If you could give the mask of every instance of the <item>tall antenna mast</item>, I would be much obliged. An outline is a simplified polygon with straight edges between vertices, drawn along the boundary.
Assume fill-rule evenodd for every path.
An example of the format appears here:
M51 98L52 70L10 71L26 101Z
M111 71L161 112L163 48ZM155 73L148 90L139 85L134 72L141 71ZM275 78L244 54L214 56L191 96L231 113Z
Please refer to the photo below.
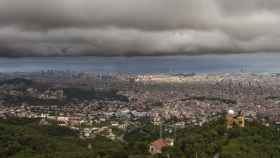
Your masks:
M162 123L160 119L160 139L162 139Z

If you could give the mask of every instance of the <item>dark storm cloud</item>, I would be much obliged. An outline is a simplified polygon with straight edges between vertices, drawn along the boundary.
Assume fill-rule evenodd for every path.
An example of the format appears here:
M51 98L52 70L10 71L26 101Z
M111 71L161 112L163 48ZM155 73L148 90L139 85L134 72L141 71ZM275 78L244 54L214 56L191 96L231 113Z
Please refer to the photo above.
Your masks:
M167 0L140 0L142 1L134 0L50 0L46 1L40 0L0 0L0 20L2 25L17 25L26 28L51 29L69 27L99 27L114 26L126 28L149 29L153 30L166 29L172 29L190 27L208 27L211 23L203 21L212 16L216 16L214 6L211 1L191 0L177 0L173 1Z
M278 28L280 25L280 2L277 0L236 0L232 1L228 0L46 0L0 0L0 56L19 56L32 55L36 56L61 55L141 55L181 53L207 53L212 52L216 53L239 52L276 51L280 51L280 32Z

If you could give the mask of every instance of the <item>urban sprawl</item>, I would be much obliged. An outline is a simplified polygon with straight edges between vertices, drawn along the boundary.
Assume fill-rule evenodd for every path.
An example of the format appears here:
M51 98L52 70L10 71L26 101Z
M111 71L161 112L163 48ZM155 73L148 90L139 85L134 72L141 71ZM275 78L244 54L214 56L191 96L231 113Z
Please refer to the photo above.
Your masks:
M134 127L138 127L148 122L156 126L162 126L167 130L174 130L174 127L179 128L183 128L189 126L200 126L223 115L229 110L236 111L242 111L246 121L251 121L258 120L262 122L267 126L274 124L280 124L280 75L276 74L249 74L251 73L229 74L198 75L192 74L175 74L171 75L161 74L138 75L120 74L112 74L81 73L54 71L44 71L46 72L28 73L4 73L0 74L0 118L4 119L11 118L36 118L41 119L40 124L47 124L52 121L61 126L66 126L75 130L78 130L82 139L94 138L98 135L104 136L113 140L122 138L112 130L116 128L122 131L125 131Z

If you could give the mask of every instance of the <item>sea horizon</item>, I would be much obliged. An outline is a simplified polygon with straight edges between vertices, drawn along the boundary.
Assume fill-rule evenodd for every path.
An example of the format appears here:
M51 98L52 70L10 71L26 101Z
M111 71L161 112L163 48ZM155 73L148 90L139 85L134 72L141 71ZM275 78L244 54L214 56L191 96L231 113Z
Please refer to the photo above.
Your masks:
M50 57L22 57L18 58L0 57L0 72L4 73L15 72L35 72L51 70L66 71L108 73L115 73L142 74L151 74L155 73L172 74L179 74L177 73L188 74L192 73L199 74L235 73L243 72L254 73L280 73L280 54L274 53L245 53L241 54L216 54L182 55L156 56L133 56L129 57L125 56L114 56L110 57L92 56L68 56L60 57L62 56Z

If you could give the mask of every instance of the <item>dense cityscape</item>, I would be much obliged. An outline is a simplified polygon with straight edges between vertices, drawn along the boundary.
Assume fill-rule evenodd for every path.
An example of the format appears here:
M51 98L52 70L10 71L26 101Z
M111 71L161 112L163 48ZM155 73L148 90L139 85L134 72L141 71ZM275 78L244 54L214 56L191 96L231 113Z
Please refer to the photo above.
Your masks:
M53 124L64 128L68 128L78 133L79 139L83 140L88 139L93 140L101 136L113 141L125 142L124 136L128 133L148 125L156 129L156 137L148 142L150 149L146 146L146 151L152 155L161 153L161 148L167 146L173 146L177 134L177 130L189 128L203 127L203 126L221 119L230 111L238 112L241 111L246 122L258 122L265 127L276 126L280 124L280 76L277 74L252 74L248 73L232 74L198 75L194 74L152 75L106 74L83 73L52 71L47 72L27 73L19 73L1 74L0 91L0 116L1 120L18 119L34 119L39 120L38 124L42 126L47 126Z

